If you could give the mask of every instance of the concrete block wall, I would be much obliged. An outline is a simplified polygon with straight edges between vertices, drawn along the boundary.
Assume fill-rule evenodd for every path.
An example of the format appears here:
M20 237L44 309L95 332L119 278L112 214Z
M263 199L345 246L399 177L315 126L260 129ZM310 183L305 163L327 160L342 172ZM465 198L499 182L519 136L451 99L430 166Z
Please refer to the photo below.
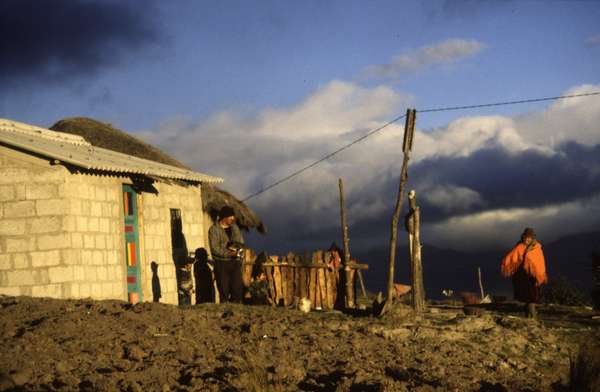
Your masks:
M152 275L149 264L153 261L158 264L158 275L161 286L161 302L174 304L178 303L177 292L176 271L172 255L171 236L171 222L170 209L180 209L183 229L186 240L188 251L193 251L199 247L205 247L204 230L200 188L196 186L185 186L173 184L155 183L158 194L143 193L142 197L140 222L143 227L143 238L144 260L147 272L143 275L145 282L144 299L152 298L151 283Z
M70 173L64 166L50 165L49 161L0 146L0 294L63 298L80 298L84 297L126 299L126 292L120 222L120 187L123 179Z
M124 255L123 250L124 245L121 194L122 184L127 178L80 174L69 174L59 189L60 196L68 201L69 207L68 214L65 218L65 232L71 243L71 248L62 252L64 264L75 266L71 289L71 297L76 298L91 297L97 299L127 299Z
M129 182L129 178L92 174L72 173L61 165L52 165L46 160L0 146L0 294L62 298L127 299L123 228L122 185ZM150 262L157 261L162 294L161 302L176 304L178 300L175 267L172 257L170 209L180 209L182 217L183 230L190 252L199 247L206 247L200 187L161 183L155 183L158 194L144 193L138 196L142 286L144 301L152 301L152 276Z

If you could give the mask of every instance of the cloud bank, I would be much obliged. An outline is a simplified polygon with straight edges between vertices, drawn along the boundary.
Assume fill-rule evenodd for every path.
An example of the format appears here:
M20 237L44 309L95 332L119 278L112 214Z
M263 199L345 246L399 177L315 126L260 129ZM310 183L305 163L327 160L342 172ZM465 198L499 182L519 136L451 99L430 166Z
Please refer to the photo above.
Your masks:
M153 18L153 2L145 2L141 7L129 2L103 1L68 1L62 2L26 0L7 0L0 2L0 51L2 58L0 65L0 82L6 86L21 87L30 82L59 83L94 74L102 69L118 66L133 53L157 42L159 38L157 26Z
M409 172L409 188L416 189L423 214L423 237L427 242L456 249L477 250L511 245L524 226L534 226L544 241L600 227L600 128L600 100L592 97L557 101L543 110L519 116L473 116L457 118L445 127L417 131ZM161 147L200 171L222 176L226 179L225 187L242 197L264 187L319 158L389 120L410 103L411 97L383 86L365 88L353 83L333 81L293 107L266 109L255 116L245 118L230 112L219 113L206 121L196 123L183 119L175 119L141 135L150 142ZM403 124L393 124L381 132L277 187L248 202L262 216L270 230L267 246L275 252L323 247L339 236L338 178L344 178L352 245L356 247L385 247L389 237L389 222L397 193L401 159ZM572 88L564 94L574 94L600 90L600 86L585 85Z
M487 45L475 40L453 39L452 38L432 46L425 46L413 51L395 56L390 63L384 64L371 65L364 70L362 74L362 78L367 79L398 79L404 74L417 72L433 66L452 63L482 51Z

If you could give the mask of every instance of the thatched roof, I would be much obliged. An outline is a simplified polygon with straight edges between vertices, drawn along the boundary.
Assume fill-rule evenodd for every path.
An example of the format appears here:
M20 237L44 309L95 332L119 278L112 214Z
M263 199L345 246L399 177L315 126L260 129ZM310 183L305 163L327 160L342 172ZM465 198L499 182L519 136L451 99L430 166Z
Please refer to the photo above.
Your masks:
M192 169L158 149L110 125L93 119L82 117L74 117L60 120L52 126L50 130L78 135L93 145L130 155L190 170ZM260 233L265 233L266 229L262 221L248 206L231 194L211 184L202 184L203 198L203 209L214 218L218 210L226 204L234 209L239 225L245 229L256 228Z

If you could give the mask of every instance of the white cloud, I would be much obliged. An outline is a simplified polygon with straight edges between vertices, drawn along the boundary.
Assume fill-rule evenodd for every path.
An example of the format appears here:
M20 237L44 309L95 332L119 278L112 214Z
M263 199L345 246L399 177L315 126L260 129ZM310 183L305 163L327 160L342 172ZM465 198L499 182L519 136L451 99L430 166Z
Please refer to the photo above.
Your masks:
M499 147L511 153L518 153L528 150L533 150L545 154L553 154L556 147L567 140L590 146L600 144L600 96L587 96L555 101L547 109L514 118L503 116L474 116L458 118L446 126L427 132L418 132L415 138L414 157L418 160L436 156L465 157L483 148ZM581 85L565 91L560 95L576 95L600 91L600 85Z
M363 78L372 78L395 79L406 73L413 73L434 65L453 63L461 59L479 52L484 49L487 45L475 40L453 39L449 39L435 45L425 46L413 51L395 56L390 63L374 65L367 67L363 72Z
M420 191L420 196L432 205L438 207L448 213L450 212L459 213L463 211L467 211L474 207L481 207L486 204L479 193L469 188L450 185L434 185L425 187Z
M528 142L520 133L513 119L501 116L477 116L475 117L464 117L453 121L446 127L437 129L432 132L420 133L415 137L415 158L422 159L437 156L462 157L469 156L474 152L483 148L499 147L513 153L517 153L530 149L541 149L534 143Z
M552 148L565 141L574 141L586 145L595 145L600 143L600 96L587 96L560 100L556 101L545 110L514 119L515 124L523 138L529 142ZM581 85L565 91L562 95L573 95L600 92L600 85Z
M364 88L352 83L334 80L292 108L268 108L250 118L244 118L229 112L218 113L205 121L194 124L180 118L161 124L157 130L141 133L142 137L200 171L225 177L225 187L242 197L272 183L309 164L388 120L410 102L411 96L398 93L387 87ZM283 200L297 210L305 221L318 212L315 225L332 210L332 223L336 225L337 203L337 179L344 176L347 194L362 191L360 187L382 173L389 164L388 156L398 156L396 143L401 142L401 125L396 125L385 132L371 138L355 148L344 152L295 178L284 186L277 187L253 201L253 205L265 209ZM374 201L367 210L373 212L379 209Z
M520 234L525 227L533 227L542 243L552 241L562 236L587 231L597 230L600 222L600 193L585 199L535 208L517 208L492 210L466 215L453 217L442 222L430 225L426 229L428 238L439 246L444 246L467 251L474 251L501 246L508 246L518 241Z
M411 97L385 87L365 88L349 82L333 81L293 107L267 109L254 116L243 117L232 112L217 113L206 121L193 122L179 117L161 124L157 130L143 133L144 138L197 170L226 178L224 187L241 198L271 184L362 135L369 130L382 125L410 102ZM250 205L262 214L271 230L281 233L300 229L318 231L339 226L337 178L344 177L350 224L372 217L385 215L394 205L397 187L390 194L389 183L396 183L400 171L403 123L399 122L372 137L252 200ZM417 130L411 166L432 157L467 157L484 148L499 148L514 154L530 150L552 155L557 144L568 139L592 146L600 143L600 99L591 97L556 102L543 111L519 117L493 116L462 117L441 128L430 131ZM583 220L571 219L571 226L565 226L561 220L569 219L562 212L552 215L552 208L526 210L514 209L485 211L478 214L456 217L432 227L428 237L443 245L462 244L462 235L471 236L478 245L496 243L498 238L512 239L511 231L526 225L556 227L576 231L589 227L590 217L582 211L577 200L560 207L560 211L569 209ZM473 208L485 208L487 204L476 190L453 184L457 179L450 178L443 184L423 184L428 191L420 193L429 202L452 214L461 214ZM575 93L600 90L600 86L579 86L565 93Z
M375 125L376 121L384 118L394 112L402 103L406 103L406 99L387 87L381 86L370 89L361 87L355 84L341 81L332 81L296 106L289 109L267 109L260 114L255 131L263 135L273 136L293 141L310 138L325 139L329 137L341 136L356 130L369 128Z
M586 45L591 46L596 46L600 45L600 33L599 35L595 35L590 37L585 41Z

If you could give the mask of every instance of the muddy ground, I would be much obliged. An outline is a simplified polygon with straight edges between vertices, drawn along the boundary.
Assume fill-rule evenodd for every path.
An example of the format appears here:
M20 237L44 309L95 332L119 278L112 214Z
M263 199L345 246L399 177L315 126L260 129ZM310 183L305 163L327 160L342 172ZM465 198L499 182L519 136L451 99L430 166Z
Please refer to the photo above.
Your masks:
M132 306L118 301L62 300L0 297L0 390L163 391L405 391L564 391L569 384L570 359L575 358L581 344L589 345L600 340L599 321L591 310L548 307L540 310L540 321L529 320L518 314L515 306L487 307L467 316L459 307L438 306L421 317L415 317L408 307L398 306L384 318L328 312L301 313L297 310L259 306L203 304L184 309L169 305L148 302Z

